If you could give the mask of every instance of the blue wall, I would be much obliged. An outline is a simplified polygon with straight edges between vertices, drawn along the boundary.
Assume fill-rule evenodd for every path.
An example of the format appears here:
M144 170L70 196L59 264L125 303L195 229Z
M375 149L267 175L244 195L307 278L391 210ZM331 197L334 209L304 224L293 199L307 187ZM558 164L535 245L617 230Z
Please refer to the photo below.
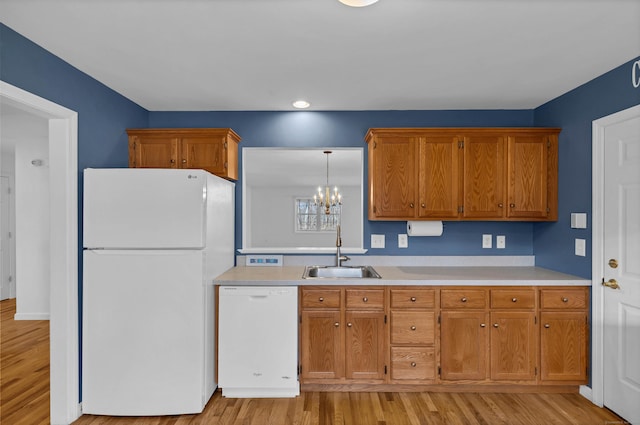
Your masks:
M632 69L637 58L537 108L534 112L534 125L562 128L559 139L559 221L554 223L536 223L533 227L533 250L536 256L536 265L584 277L591 278L592 204L592 121L636 105L640 104L640 88L634 88L632 82ZM588 229L570 229L570 212L586 212L588 216ZM574 256L574 242L576 238L587 239L587 257ZM640 70L636 71L640 78Z
M150 112L149 121L150 127L231 127L243 138L239 147L258 147L291 146L304 147L366 147L364 136L370 127L485 127L489 126L526 127L533 125L533 111L528 110L494 111L352 111L330 112L297 111L291 112ZM406 232L406 222L390 222L368 221L364 210L364 247L370 249L370 234L386 234L386 248L369 250L368 255L532 255L532 223L462 222L447 222L442 237L429 237L409 238L409 249L397 249L397 234ZM482 233L506 235L507 249L499 249L481 249ZM237 211L236 240L237 247L241 247L242 235L241 222L242 200L240 179L236 188L236 207Z

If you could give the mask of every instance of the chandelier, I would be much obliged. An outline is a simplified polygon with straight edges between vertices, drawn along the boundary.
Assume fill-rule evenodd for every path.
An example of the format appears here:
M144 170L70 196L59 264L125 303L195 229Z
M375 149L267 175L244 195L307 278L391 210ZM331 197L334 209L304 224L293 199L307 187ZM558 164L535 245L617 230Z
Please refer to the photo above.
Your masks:
M326 156L326 183L324 189L320 186L317 194L313 196L313 205L316 206L324 207L324 211L328 216L331 212L331 207L334 207L338 205L342 205L342 196L339 192L337 187L334 187L332 192L329 185L329 155L333 152L328 150L323 152Z

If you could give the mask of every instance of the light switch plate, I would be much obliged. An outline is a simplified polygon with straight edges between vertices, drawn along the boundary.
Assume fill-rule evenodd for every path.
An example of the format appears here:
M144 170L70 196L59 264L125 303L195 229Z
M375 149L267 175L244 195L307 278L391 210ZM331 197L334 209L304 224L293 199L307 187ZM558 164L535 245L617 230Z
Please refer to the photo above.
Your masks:
M385 248L385 236L383 233L382 235L376 234L371 234L371 248Z
M496 248L498 249L502 249L506 248L506 236L502 235L498 235L497 237L496 235Z
M398 247L401 248L408 248L408 235L406 234L398 234Z
M492 248L492 235L490 234L483 234L482 237L482 248Z
M582 229L586 229L587 227L587 214L585 213L571 213L571 228Z
M575 255L578 256L586 256L586 240L584 239L577 239L579 238L575 239Z

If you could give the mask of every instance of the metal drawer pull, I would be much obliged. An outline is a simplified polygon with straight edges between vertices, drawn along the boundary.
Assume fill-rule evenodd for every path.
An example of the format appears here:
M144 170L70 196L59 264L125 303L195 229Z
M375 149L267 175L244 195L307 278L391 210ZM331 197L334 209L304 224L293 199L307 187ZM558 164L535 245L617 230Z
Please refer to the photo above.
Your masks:
M323 297L319 297L319 302L323 302L324 300L324 298Z
M514 299L513 297L511 301L515 303L516 301L517 303L517 299L515 296Z
M335 327L339 327L339 322L335 322L334 325Z
M410 330L411 329L413 331L417 330L416 329L416 326L411 326Z
M548 329L549 327L550 329L550 324L545 324L544 327Z
M462 303L467 302L467 298L466 297L462 297L461 300Z
M347 325L348 327L352 327L352 323L350 321Z
M486 324L482 323L480 325L481 328L485 328L486 326Z
M363 302L368 302L368 298L367 297L363 297Z
M562 298L562 302L567 303L568 302L568 298L564 297Z
M499 327L498 323L494 323L493 326L494 328L498 328Z
M416 302L417 298L416 300L416 297L412 297L410 298L411 302Z
M412 362L411 365L411 367L416 367L417 366L416 362Z

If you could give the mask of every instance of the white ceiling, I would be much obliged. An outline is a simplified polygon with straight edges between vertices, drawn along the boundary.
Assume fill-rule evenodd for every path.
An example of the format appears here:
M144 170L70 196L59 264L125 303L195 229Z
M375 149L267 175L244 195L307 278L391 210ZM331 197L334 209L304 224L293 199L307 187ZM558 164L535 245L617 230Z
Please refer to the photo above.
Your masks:
M330 0L0 0L0 21L148 110L292 110L291 102L301 97L312 103L311 110L512 109L527 109L536 107L640 55L640 0L382 0L367 8L351 8Z

